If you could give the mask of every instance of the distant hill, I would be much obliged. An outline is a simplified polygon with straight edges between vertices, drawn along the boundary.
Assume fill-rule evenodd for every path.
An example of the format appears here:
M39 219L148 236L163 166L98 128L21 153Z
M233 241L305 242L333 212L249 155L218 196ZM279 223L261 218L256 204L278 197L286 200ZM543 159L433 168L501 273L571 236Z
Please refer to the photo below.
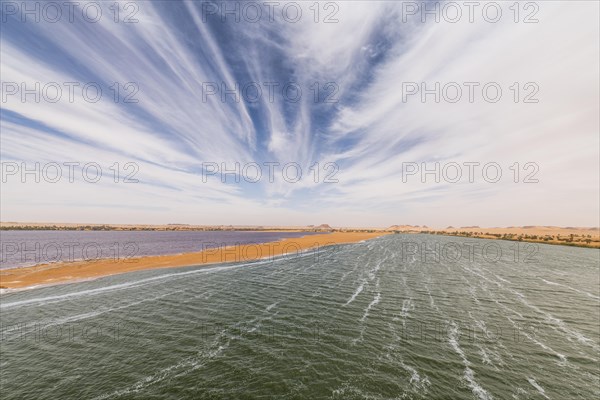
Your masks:
M334 229L328 224L322 224L320 225L313 228L314 229L329 230Z

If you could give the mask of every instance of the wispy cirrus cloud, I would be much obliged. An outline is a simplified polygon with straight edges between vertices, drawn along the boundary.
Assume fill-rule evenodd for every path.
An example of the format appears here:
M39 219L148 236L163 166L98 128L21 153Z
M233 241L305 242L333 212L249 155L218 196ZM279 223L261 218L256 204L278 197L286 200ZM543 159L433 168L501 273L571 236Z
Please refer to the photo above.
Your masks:
M455 23L412 15L404 2L321 2L317 19L313 3L297 3L303 16L293 23L277 7L271 18L262 2L263 17L252 23L246 14L235 20L236 2L121 2L119 19L133 10L137 23L114 22L113 2L81 3L76 10L92 3L102 7L103 18L92 24L75 11L73 20L23 22L21 12L9 13L3 4L0 73L3 84L14 82L33 88L35 83L94 82L104 90L99 102L85 101L81 90L74 90L74 101L34 101L3 93L1 130L2 162L94 161L105 166L134 162L139 168L137 184L62 182L58 185L10 180L2 185L2 219L116 222L278 224L388 225L395 223L442 225L595 224L598 218L598 3L539 2L538 23L515 23L508 11L497 23L463 18ZM497 162L506 178L498 182L421 182L419 174L403 180L408 163ZM431 89L437 83L457 82L467 97L465 82L476 82L475 101L435 101L433 93L421 101L419 93L407 96L408 83L424 83ZM257 183L201 176L206 163L263 165L263 177ZM509 176L512 163L534 162L539 168L539 184L516 184ZM278 167L270 183L264 163L295 164L304 173L298 182L285 181ZM503 98L495 103L483 100L481 86L493 81L503 89ZM522 103L526 83L535 83L537 103ZM513 101L515 81L520 89L518 102ZM121 85L118 99L114 99L114 82ZM124 102L124 96L134 93L135 103ZM324 179L331 171L337 183ZM335 163L336 168L326 169L325 163ZM291 92L282 90L292 82Z

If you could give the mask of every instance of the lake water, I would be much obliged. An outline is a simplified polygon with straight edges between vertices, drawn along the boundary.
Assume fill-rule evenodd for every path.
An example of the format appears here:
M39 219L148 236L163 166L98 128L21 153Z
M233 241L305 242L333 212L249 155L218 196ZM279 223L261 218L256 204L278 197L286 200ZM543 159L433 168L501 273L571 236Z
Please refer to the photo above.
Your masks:
M306 253L250 263L135 272L91 281L2 294L1 299L2 330L1 391L3 399L358 399L591 399L600 397L600 279L598 250L557 246L426 235L391 235L361 243L333 246Z

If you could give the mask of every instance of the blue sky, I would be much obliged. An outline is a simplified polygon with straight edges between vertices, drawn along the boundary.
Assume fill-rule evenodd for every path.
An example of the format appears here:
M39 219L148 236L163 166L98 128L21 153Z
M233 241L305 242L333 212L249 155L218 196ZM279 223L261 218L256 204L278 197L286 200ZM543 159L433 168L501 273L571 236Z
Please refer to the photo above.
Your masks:
M54 183L16 174L6 176L2 184L1 221L58 221L62 222L299 225L327 223L342 226L386 226L397 224L508 226L513 225L598 225L599 94L598 2L538 2L534 24L521 21L533 10L522 9L517 24L507 2L501 2L502 18L492 24L475 11L473 23L464 15L456 22L421 17L399 2L319 2L319 21L315 21L315 2L303 2L278 4L271 20L264 2L258 2L263 15L254 23L254 10L239 2L164 1L160 2L79 2L70 21L65 6L56 22L34 20L2 2L0 77L2 81L1 162L17 166L67 162L98 163L104 176L97 184L82 180L79 166L73 183L64 178ZM422 181L419 174L402 179L408 165L445 165L453 163L498 163L504 177L494 184L484 180L478 168L474 182ZM464 82L478 82L474 101L433 101L433 94L420 101L420 93L407 97L407 82L429 87L455 82L465 90ZM201 172L214 163L232 168L257 163L264 174L258 182L248 182ZM22 98L22 87L34 89L39 81L40 89L52 82L61 87L62 97L54 103L42 95L38 103L31 94ZM494 103L483 100L480 87L492 81L504 91L501 99ZM136 183L113 182L110 167L117 163L123 176L135 169ZM90 83L103 89L98 102L86 101L80 87ZM536 163L538 183L522 183L525 163ZM297 183L283 178L282 167L291 163L303 173ZM523 103L527 83L535 83L537 103ZM89 3L88 10L103 10L96 22L84 19L81 9ZM41 16L55 18L54 10L39 2ZM221 88L238 89L239 102L231 93L221 99ZM266 163L276 163L273 182L268 181ZM522 171L516 184L511 167L517 161ZM520 102L513 102L513 82L518 82ZM68 100L67 82L80 83ZM233 10L240 9L239 21L223 10ZM303 16L290 22L298 4ZM337 182L324 181L329 171ZM134 104L123 101L133 93ZM114 3L120 5L116 23ZM315 162L321 174L315 180ZM114 97L115 82L120 96Z

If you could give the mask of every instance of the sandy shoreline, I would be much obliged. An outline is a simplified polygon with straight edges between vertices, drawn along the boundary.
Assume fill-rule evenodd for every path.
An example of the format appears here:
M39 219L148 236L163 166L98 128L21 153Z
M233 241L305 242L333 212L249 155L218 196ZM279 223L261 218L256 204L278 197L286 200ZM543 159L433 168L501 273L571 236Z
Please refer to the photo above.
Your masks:
M297 238L288 238L273 242L232 246L205 250L200 252L188 253L172 255L148 256L134 258L106 259L87 261L65 262L9 269L0 271L0 288L5 289L15 289L43 285L48 285L93 279L106 276L149 269L170 268L229 262L244 262L286 255L336 244L353 243L385 235L383 232L335 232L328 234L309 235Z

